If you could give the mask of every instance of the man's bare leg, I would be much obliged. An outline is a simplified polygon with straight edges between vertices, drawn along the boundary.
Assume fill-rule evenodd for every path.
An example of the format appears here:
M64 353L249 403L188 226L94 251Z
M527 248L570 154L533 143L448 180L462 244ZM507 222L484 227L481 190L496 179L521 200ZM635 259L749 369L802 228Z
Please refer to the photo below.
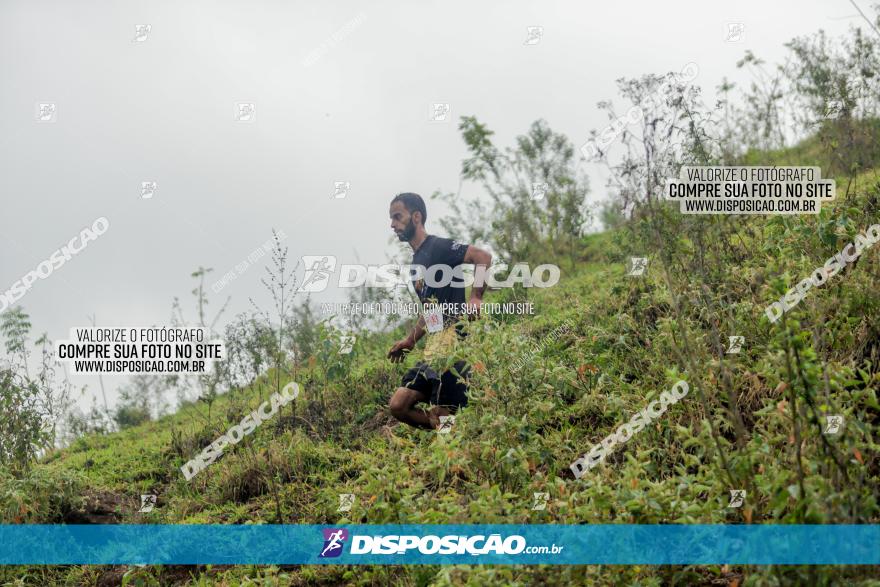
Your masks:
M391 399L389 403L389 408L393 416L398 420L412 426L425 429L435 429L439 424L439 417L435 414L433 419L425 410L415 407L415 404L422 402L428 402L429 398L427 394L419 391L404 387L398 387Z

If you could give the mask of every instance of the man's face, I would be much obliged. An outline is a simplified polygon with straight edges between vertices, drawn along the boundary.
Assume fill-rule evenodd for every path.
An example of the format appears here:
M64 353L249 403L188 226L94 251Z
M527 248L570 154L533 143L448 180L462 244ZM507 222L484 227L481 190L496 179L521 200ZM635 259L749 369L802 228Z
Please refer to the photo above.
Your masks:
M390 209L391 227L394 231L400 241L407 242L411 240L415 234L416 228L411 215L401 201L392 202Z

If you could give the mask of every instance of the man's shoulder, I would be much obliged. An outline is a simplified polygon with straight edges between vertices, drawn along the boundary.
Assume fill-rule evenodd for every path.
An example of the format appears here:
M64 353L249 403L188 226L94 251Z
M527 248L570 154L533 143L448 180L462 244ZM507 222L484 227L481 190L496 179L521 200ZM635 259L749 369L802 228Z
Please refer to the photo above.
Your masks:
M413 263L431 264L443 262L449 262L448 260L464 254L468 245L452 239L433 235L429 235L423 244L413 256Z
M454 251L458 250L462 247L467 247L468 245L460 241L449 238L436 236L437 235L430 235L429 238L432 238L431 246L433 247L446 249Z

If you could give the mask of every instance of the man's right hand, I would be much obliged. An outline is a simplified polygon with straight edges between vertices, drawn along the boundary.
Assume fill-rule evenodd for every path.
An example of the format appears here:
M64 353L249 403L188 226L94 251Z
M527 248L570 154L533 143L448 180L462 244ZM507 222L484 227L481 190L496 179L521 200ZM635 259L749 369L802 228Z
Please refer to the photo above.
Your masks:
M415 346L415 342L409 337L408 337L395 343L389 352L388 355L392 362L401 362L404 358L406 353L411 350Z

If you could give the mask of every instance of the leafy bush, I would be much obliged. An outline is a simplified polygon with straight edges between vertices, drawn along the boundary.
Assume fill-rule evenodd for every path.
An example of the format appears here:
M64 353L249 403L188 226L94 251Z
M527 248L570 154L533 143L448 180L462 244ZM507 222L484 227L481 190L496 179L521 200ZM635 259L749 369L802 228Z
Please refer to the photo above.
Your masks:
M0 470L7 468L17 473L27 470L31 462L37 455L40 449L46 446L50 439L48 431L43 427L43 418L39 408L38 399L39 391L35 383L24 380L10 369L0 369Z

